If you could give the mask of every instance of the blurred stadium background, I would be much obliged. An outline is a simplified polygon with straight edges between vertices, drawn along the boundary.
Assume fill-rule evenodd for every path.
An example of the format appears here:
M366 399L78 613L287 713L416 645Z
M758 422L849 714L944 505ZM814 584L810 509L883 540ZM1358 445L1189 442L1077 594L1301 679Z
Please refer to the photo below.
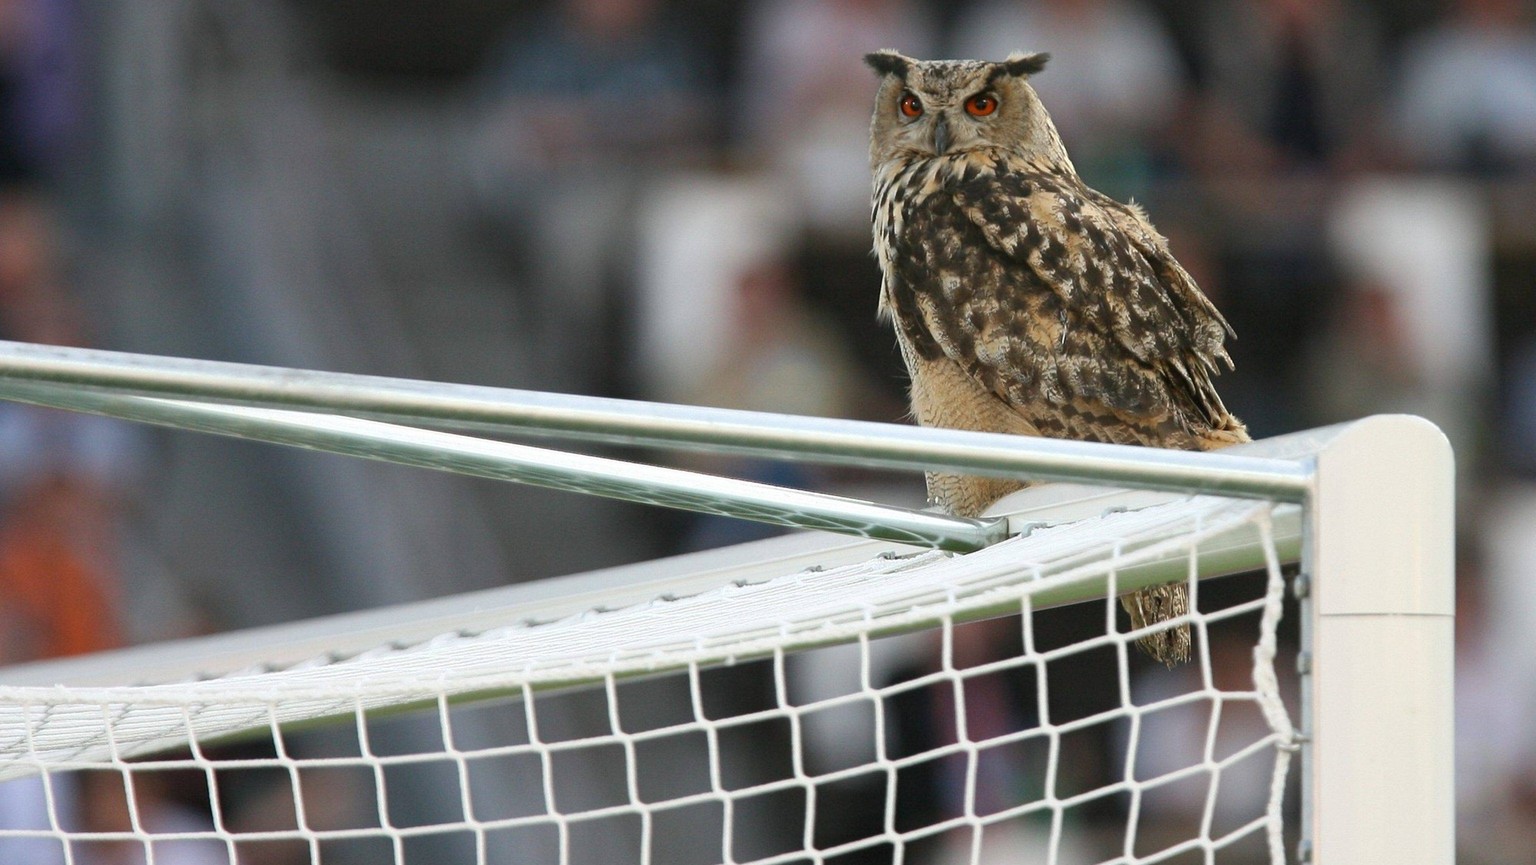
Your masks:
M119 0L0 1L0 337L164 354L877 420L903 417L903 379L892 336L874 320L877 271L868 253L866 134L874 80L858 57L881 46L920 56L1001 56L1018 48L1056 56L1036 83L1090 184L1140 201L1240 334L1221 391L1259 437L1379 412L1422 413L1448 432L1460 457L1459 790L1466 863L1526 861L1536 847L1536 515L1536 4L1522 0L756 0ZM749 539L760 529L557 494L0 405L0 662L8 663L412 600ZM916 502L917 479L717 463L713 470Z

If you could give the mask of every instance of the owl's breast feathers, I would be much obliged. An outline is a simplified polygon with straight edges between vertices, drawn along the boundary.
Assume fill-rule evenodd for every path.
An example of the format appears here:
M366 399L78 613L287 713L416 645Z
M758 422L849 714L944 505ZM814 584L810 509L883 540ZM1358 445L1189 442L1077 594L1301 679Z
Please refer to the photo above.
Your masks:
M1241 424L1227 412L1212 383L1219 362L1231 363L1222 344L1230 328L1169 251L1166 243L1134 205L1123 205L1086 187L1071 171L1016 164L975 153L911 162L878 178L874 206L876 247L885 277L881 310L891 315L909 351L928 362L946 357L1048 436L1203 450L1247 439Z

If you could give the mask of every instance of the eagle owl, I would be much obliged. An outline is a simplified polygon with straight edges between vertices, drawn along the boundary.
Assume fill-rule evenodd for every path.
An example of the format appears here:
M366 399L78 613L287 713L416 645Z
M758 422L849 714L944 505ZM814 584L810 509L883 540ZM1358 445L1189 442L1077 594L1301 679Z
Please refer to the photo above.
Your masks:
M1028 81L1049 59L1045 54L1016 54L1001 62L917 60L886 50L865 57L881 79L872 120L873 238L882 276L879 312L892 320L910 377L913 414L922 425L1205 451L1248 440L1245 428L1224 406L1212 383L1219 363L1232 364L1222 344L1231 330L1136 204L1122 204L1086 186L1077 175L1051 119ZM931 472L927 479L930 500L955 514L974 516L1023 482ZM1137 591L1121 598L1136 629L1187 613L1187 585L1178 583ZM1172 664L1189 656L1189 628L1160 629L1141 641L1152 657Z

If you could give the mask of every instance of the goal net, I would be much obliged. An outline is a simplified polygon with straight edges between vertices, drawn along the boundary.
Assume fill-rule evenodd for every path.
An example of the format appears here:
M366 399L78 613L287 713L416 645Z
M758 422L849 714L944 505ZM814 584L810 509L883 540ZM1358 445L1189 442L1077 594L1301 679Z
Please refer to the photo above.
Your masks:
M1448 862L1448 650L1449 627L1408 644L1419 668L1399 670L1370 649L1398 638L1385 630L1363 635L1347 665L1341 627L1357 613L1389 609L1314 590L1355 533L1318 532L1327 495L1256 495L1251 463L1215 460L1204 476L1172 455L1126 448L1060 453L1041 443L1021 446L1049 477L1130 478L1139 485L1200 490L1247 484L1243 497L1055 485L1035 486L999 503L995 518L945 528L893 510L902 531L882 534L878 505L840 522L821 514L839 503L749 494L735 506L726 483L707 511L835 528L857 539L813 533L385 612L216 638L0 672L0 863L271 863L771 865L778 863L1287 863L1366 838L1356 850L1392 849L1405 832L1416 854L1391 861ZM0 395L118 414L197 411L199 429L234 410L240 435L260 437L262 424L316 432L310 420L143 397L192 385L140 384L139 396L100 395L120 383L24 385L0 375ZM1190 613L1137 632L1119 606L1121 593L1174 580L1188 584ZM1150 630L1190 627L1193 660L1172 669L1151 663L1135 645ZM1421 717L1377 737L1317 735L1327 722L1345 730L1397 711L1409 699ZM341 450L340 439L365 438L375 456L381 429L347 426L295 444ZM1311 455L1305 485L1315 484L1326 447L1306 438L1268 452ZM1396 808L1369 808L1383 778L1398 786ZM971 452L934 447L933 464L961 468ZM863 464L879 464L879 430L865 430ZM1366 679L1314 676L1321 657ZM1438 614L1386 624L1387 628L1439 627ZM1367 774L1313 770L1354 761L1371 766ZM742 435L733 449L786 450ZM1315 564L1293 581L1304 546ZM652 478L675 493L687 479ZM597 468L561 468L563 481Z
M711 590L434 638L193 681L103 688L9 688L0 695L0 773L36 790L44 805L34 826L9 828L0 844L84 851L124 846L152 861L262 861L263 849L309 862L1006 862L1171 861L1187 851L1195 862L1223 850L1279 852L1283 792L1296 735L1273 666L1283 586L1270 505L1202 498L1049 526L967 555L921 552L723 583ZM1165 670L1142 663L1119 605L1117 575L1176 562L1194 589L1194 659L1185 669ZM1226 591L1202 591L1200 551L1236 539L1262 547L1263 575ZM86 794L96 813L63 807ZM414 732L401 749L401 722ZM1070 599L1083 609L1052 609Z

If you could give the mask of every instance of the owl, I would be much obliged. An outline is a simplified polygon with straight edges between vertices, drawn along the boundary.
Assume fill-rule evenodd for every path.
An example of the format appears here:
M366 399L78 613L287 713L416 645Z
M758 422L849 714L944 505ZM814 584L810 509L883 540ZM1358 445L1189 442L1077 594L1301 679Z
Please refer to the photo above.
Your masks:
M864 58L881 78L872 120L873 240L882 275L879 312L892 321L910 378L912 412L922 425L1192 450L1209 450L1248 440L1244 425L1226 410L1213 384L1221 365L1232 366L1223 344L1231 328L1179 263L1138 205L1120 203L1086 186L1077 174L1049 115L1028 80L1046 65L1046 54L1016 54L1003 61L921 61L883 50ZM929 500L955 514L973 516L1024 483L1003 479L929 472ZM1121 598L1137 629L1187 613L1187 585L1177 583L1136 591ZM1140 642L1149 655L1171 665L1189 657L1189 628L1159 629Z

